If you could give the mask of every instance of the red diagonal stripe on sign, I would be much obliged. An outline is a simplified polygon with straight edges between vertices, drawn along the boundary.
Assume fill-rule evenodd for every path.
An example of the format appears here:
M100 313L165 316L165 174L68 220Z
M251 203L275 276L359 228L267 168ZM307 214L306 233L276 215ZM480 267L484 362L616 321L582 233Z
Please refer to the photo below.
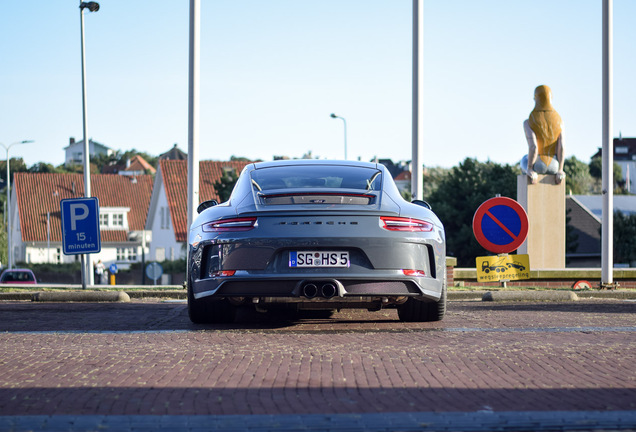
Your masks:
M486 210L485 214L486 214L501 228L510 236L515 240L517 239L517 236L514 234L488 210Z

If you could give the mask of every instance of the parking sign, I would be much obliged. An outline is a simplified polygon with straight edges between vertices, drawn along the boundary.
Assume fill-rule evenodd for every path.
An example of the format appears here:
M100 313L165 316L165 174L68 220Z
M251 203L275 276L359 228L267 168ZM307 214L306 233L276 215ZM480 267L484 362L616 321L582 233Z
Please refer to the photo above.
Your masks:
M98 253L101 249L101 240L99 226L99 206L97 198L93 197L85 198L67 199L61 200L62 231L63 241L63 250L64 254L68 255L92 253Z

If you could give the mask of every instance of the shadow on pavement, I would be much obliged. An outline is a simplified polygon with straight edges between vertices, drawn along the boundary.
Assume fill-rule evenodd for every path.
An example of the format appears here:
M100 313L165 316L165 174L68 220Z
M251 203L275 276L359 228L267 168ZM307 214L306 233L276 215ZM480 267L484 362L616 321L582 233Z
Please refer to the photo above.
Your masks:
M636 302L620 300L602 302L590 301L562 302L558 303L550 302L525 302L521 301L513 302L482 302L466 303L466 308L485 310L502 311L520 311L553 312L592 313L609 314L607 313L619 314L636 313Z
M409 324L399 322L395 309L380 312L350 311L335 314L332 318L322 319L311 311L299 314L285 313L279 314L261 313L248 309L240 309L234 324L210 324L200 325L194 324L189 320L186 305L182 303L143 302L133 303L0 303L0 332L114 332L172 331L231 330L278 330L329 331L344 330L342 325L352 325L369 330L380 330L382 326L409 328ZM439 327L439 323L410 323L410 327L417 326Z
M181 415L240 414L314 414L429 411L440 412L554 411L615 410L634 410L636 406L636 389L604 388L539 389L437 388L393 388L375 387L367 388L323 387L295 388L288 388L189 388L105 387L28 388L0 389L0 415L61 415L65 414L82 415Z

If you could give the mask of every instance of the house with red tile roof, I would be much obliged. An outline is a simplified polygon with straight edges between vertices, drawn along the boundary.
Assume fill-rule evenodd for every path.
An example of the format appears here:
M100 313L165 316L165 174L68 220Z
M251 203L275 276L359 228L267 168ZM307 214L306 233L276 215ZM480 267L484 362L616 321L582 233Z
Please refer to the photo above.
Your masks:
M102 170L102 174L114 174L134 176L145 174L155 174L156 169L140 155L136 155L126 161L125 165L106 165Z
M51 263L72 262L79 259L79 255L62 255L61 209L60 200L68 198L79 198L84 196L84 174L32 173L15 173L14 178L14 186L11 191L12 231L12 246L15 262L38 263ZM93 261L101 260L107 266L115 262L122 269L136 261L141 261L141 240L132 240L131 232L143 230L146 222L153 184L152 175L126 176L107 174L92 174L91 179L91 194L98 199L101 240L102 248L100 254L92 254Z
M187 254L186 244L187 236L187 160L160 160L156 176L146 225L146 229L152 231L149 259L154 261L173 260L185 258ZM251 162L239 161L200 161L199 190L200 202L212 199L220 201L214 186L228 169L239 173Z

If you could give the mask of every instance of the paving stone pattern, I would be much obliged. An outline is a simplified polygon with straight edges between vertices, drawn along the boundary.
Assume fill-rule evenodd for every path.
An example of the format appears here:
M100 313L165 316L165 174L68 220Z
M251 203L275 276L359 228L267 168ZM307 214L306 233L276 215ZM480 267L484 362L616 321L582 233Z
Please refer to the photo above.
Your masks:
M437 414L436 422L455 412L469 426L464 413L511 415L508 421L522 429L524 413L601 413L594 418L608 418L607 427L635 427L636 399L636 303L621 301L589 301L570 303L510 303L452 302L446 319L439 323L400 323L393 309L376 313L347 311L327 320L276 318L255 314L243 314L235 325L199 326L189 323L184 304L151 301L123 304L71 304L0 303L0 430L25 430L56 422L118 422L135 431L133 424L151 425L176 415L175 424L192 416L231 420L228 416L249 414L266 422L270 415L291 429L295 421L338 419L346 426L355 415L370 422L368 415L406 413L410 419ZM566 416L558 414L554 428L567 430ZM377 424L377 430L391 430L391 424ZM338 421L324 430L341 430Z

